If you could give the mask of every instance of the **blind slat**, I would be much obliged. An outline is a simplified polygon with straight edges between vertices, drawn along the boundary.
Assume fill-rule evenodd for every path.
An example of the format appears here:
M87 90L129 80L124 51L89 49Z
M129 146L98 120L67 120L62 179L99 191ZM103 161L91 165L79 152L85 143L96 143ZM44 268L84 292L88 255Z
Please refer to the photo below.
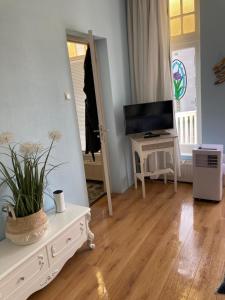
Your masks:
M71 60L70 62L72 78L74 91L75 98L76 112L77 112L79 129L81 141L82 151L85 151L86 146L85 135L85 93L83 92L84 82L84 58L77 60Z

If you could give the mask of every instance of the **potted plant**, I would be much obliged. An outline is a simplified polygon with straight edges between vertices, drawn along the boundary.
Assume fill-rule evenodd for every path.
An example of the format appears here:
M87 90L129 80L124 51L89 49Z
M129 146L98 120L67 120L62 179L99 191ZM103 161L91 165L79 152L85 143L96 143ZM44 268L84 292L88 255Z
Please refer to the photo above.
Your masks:
M11 196L3 197L0 200L5 202L4 210L8 214L6 222L6 229L5 233L6 237L16 244L24 245L33 243L39 240L46 231L48 222L47 217L43 209L43 196L46 185L46 179L50 172L55 169L58 165L53 165L48 163L49 157L55 142L60 139L61 135L58 131L53 131L48 134L51 142L49 147L45 148L42 145L33 143L17 144L12 145L12 133L4 133L0 134L0 144L6 144L2 146L4 150L0 157L5 157L4 161L0 160L0 186L6 185L11 192Z

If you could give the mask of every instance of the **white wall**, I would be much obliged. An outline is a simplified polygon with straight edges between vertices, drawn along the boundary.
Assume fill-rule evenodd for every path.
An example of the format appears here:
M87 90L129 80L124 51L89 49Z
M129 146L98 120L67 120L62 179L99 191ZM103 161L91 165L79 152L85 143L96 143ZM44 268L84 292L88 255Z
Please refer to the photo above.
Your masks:
M125 150L129 153L126 140L123 133L123 124L122 105L130 102L130 90L126 33L125 0L47 0L43 1L29 0L1 0L0 7L0 131L11 131L15 133L18 141L29 141L38 140L42 142L47 142L47 132L54 128L58 129L63 133L63 138L55 150L54 157L57 161L67 161L66 165L58 170L51 179L50 186L50 192L57 188L62 188L65 192L66 199L82 205L88 205L84 173L80 147L78 126L75 111L74 101L68 102L64 101L64 90L73 94L66 45L66 29L87 32L90 28L95 35L106 38L108 51L108 77L112 80L107 92L110 97L105 99L107 116L107 124L111 130L109 134L111 179L114 192L123 192L128 186L128 180ZM0 223L0 238L3 234L3 223Z

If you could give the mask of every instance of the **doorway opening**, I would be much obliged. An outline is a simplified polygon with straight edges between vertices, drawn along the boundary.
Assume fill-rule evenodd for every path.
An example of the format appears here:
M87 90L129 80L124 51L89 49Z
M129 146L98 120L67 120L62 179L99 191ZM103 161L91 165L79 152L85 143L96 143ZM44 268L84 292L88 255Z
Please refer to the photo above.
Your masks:
M87 100L87 96L84 91L85 83L85 73L88 70L84 68L85 60L87 52L89 46L86 42L68 39L67 42L68 53L70 62L70 67L73 87L75 99L75 104L78 122L81 145L82 154L87 187L88 197L90 206L94 204L98 200L107 194L106 193L105 177L104 168L104 162L101 148L97 151L92 154L87 144L87 136L86 138L87 130L87 120L84 120L87 118L85 104ZM99 130L94 130L98 137L100 138L100 132L96 133ZM86 73L86 78L89 77ZM92 118L95 118L94 113Z

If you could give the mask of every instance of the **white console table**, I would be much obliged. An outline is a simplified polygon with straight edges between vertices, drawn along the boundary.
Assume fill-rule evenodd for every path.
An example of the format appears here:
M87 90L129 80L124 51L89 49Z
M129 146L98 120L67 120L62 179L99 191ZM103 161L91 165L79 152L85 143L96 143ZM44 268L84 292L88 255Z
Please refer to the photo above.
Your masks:
M67 204L66 212L60 213L54 212L49 215L49 226L47 231L40 241L34 244L26 246L16 246L6 239L0 242L0 300L26 300L30 295L49 284L58 274L68 259L73 256L76 251L87 241L90 248L94 248L93 240L95 235L89 230L90 212L90 208L84 207L71 204Z
M167 135L162 135L159 137L144 138L143 136L138 135L134 135L130 137L132 145L133 168L134 174L134 180L136 190L137 188L137 178L142 182L142 195L144 199L146 195L145 188L145 177L164 175L164 183L167 183L167 174L174 174L174 187L175 193L177 190L177 164L176 151L177 135L172 133ZM155 170L151 172L145 169L147 159L152 155L156 156L155 157ZM163 152L163 168L159 169L157 161L157 153ZM172 168L167 166L166 161L166 156L168 152L171 157L173 164ZM140 172L138 172L136 168L136 164L135 153L137 153L140 159Z

